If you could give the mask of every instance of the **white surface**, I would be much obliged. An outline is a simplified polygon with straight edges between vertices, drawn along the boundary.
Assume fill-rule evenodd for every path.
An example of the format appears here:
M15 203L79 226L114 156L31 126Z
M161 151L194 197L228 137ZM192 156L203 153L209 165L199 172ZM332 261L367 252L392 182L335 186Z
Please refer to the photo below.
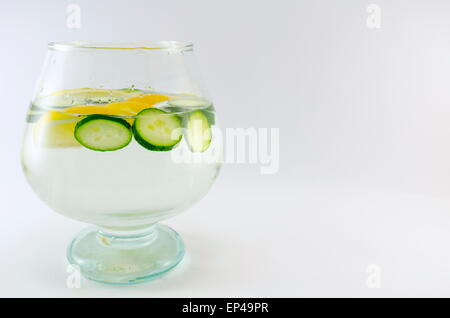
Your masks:
M450 274L450 254L448 250L450 239L450 202L430 197L367 191L340 190L335 188L308 188L304 185L283 187L270 186L268 179L255 183L240 179L241 186L236 186L236 175L227 174L226 168L213 191L194 209L166 223L174 227L185 239L188 255L180 267L161 279L145 284L126 287L113 287L82 280L80 289L66 288L66 274L65 248L74 234L85 226L64 218L48 210L24 188L28 202L17 202L16 207L20 213L9 217L0 227L5 239L0 242L3 254L1 266L3 274L0 296L113 297L249 297L340 296L449 296ZM371 263L381 267L381 289L369 289L366 284L368 277L366 270Z
M2 101L0 198L3 205L0 226L1 296L140 296L145 297L188 296L450 296L450 95L450 1L377 1L382 10L382 27L373 31L366 27L366 3L358 1L292 1L258 0L250 1L164 0L146 1L82 1L78 2L82 10L82 29L66 29L65 1L10 1L0 6L0 32L4 48L0 52L0 90ZM81 289L67 289L66 282L65 248L72 236L85 226L51 212L39 201L25 182L19 167L20 141L26 107L45 54L45 43L52 40L86 40L123 41L149 39L193 40L196 44L197 55L223 127L279 127L281 136L280 172L272 176L262 176L255 165L227 165L211 193L190 211L167 222L184 236L189 255L183 266L164 278L148 284L129 287L110 287L83 281ZM367 266L377 264L381 270L381 289L367 289Z

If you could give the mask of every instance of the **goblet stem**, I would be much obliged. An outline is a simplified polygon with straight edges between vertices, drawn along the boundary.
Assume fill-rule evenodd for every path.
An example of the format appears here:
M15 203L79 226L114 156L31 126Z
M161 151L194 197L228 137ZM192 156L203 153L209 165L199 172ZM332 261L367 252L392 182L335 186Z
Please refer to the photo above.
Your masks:
M144 228L136 230L132 230L114 229L103 227L99 227L97 235L97 239L103 244L112 248L123 249L134 249L143 247L151 244L157 239L158 233L156 229L156 223Z

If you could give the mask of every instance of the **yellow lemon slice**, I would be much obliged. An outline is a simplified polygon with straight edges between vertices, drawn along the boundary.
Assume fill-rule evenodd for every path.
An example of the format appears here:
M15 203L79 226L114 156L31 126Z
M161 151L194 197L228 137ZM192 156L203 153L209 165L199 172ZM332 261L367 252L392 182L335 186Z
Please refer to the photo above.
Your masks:
M70 147L81 146L74 137L74 130L77 122L87 115L98 114L125 117L132 117L136 115L144 109L152 107L156 104L169 100L168 96L156 94L147 94L149 95L135 96L123 101L100 105L85 105L69 107L59 111L49 111L41 117L34 128L33 133L38 144L47 147ZM81 89L77 92L83 93L85 98L87 93L94 95L98 98L106 95L100 95L112 90L91 90L87 91ZM67 90L58 92L57 95L64 94L73 93L74 90ZM133 118L125 118L131 125L134 120Z
M80 118L64 114L54 111L49 111L40 118L33 130L34 141L39 145L46 147L73 147L80 146L74 137L73 133L76 125Z
M118 102L102 105L89 105L77 106L66 108L61 111L68 114L80 115L99 114L118 116L134 116L144 109L152 107L156 104L169 100L170 98L167 96L156 94L150 94L137 97L133 97L128 99L124 101Z
M105 89L100 89L82 88L80 89L67 89L58 91L51 94L39 97L34 103L35 105L43 107L68 106L72 106L92 104L104 104L113 103L125 100L132 97L144 95L141 90L133 90L123 89L119 90Z
M151 106L162 102L167 101L171 98L169 97L164 95L154 94L150 94L146 95L132 97L128 99L127 98L127 102L139 103L140 104Z
M117 103L101 106L91 106L93 105L77 106L71 107L61 110L61 113L73 115L77 116L84 115L99 114L115 116L132 116L135 114L129 110L125 102L121 102Z

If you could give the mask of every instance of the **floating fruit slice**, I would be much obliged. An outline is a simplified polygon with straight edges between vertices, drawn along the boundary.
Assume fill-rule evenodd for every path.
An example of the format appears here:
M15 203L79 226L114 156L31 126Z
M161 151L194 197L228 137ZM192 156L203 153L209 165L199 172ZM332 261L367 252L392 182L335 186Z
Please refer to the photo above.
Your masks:
M63 109L61 113L69 114L77 116L84 115L101 114L105 115L118 116L133 116L136 114L128 108L127 102L116 103L112 104L95 106L91 105L76 106Z
M33 129L33 136L36 143L41 146L48 147L77 147L79 144L74 137L73 134L76 124L80 119L76 117L64 114L54 111L49 111L41 117Z
M143 95L142 91L138 90L125 90L102 89L83 88L81 89L69 89L61 90L51 94L39 97L34 103L36 105L42 107L62 107L83 105L96 104L105 104L118 102L137 96Z
M181 112L179 113L195 111L197 109L202 110L203 114L206 116L208 121L210 125L214 125L215 123L214 108L211 102L205 99L195 96L178 96L168 101L169 106L165 109L169 109L174 112Z
M128 122L120 118L102 115L89 115L76 124L74 136L77 141L86 148L96 151L112 151L121 149L128 145L132 138L131 127Z
M154 108L150 108L142 111L138 114L132 128L136 141L145 148L154 151L169 151L175 147L181 140L182 136L182 131L181 120L177 115L173 115L162 110Z
M49 111L39 119L34 129L34 134L39 144L48 147L69 147L80 146L74 137L75 124L87 115L97 114L122 117L130 117L125 119L131 126L134 121L133 117L143 110L149 108L158 103L169 100L168 96L153 94L144 95L139 91L95 89L80 89L76 90L63 90L51 95L64 98L60 102L69 102L69 98L73 101L81 102L94 101L106 101L112 96L119 99L131 96L135 96L123 101L106 104L90 105L80 105L69 107L56 111ZM54 104L47 107L55 107L62 104Z
M206 115L201 111L196 111L190 114L189 114L186 120L186 135L188 144L192 152L202 152L206 151L209 147L211 143L212 137L212 133L211 126Z
M158 103L169 100L169 97L161 95L153 94L145 95L140 97L136 97L130 98L125 101L113 103L102 105L86 105L70 107L63 110L61 110L65 113L74 114L80 115L81 114L101 114L119 116L134 116L144 109L149 108Z
M178 98L174 98L169 101L169 105L176 107L189 108L189 107L193 108L197 108L206 107L211 103L201 98L191 97L176 97Z
M159 103L166 101L170 99L168 96L157 94L146 94L148 95L143 95L129 98L127 101L152 106Z

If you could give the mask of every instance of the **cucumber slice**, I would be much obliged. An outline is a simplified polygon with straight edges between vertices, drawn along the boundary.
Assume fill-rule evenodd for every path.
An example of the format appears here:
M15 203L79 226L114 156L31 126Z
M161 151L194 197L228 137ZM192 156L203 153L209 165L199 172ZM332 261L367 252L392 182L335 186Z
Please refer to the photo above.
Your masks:
M212 105L207 108L201 111L203 112L203 113L207 118L210 125L214 125L215 123L215 114L213 106Z
M207 118L210 125L215 125L214 109L213 105L210 101L201 98L187 97L182 98L178 97L168 101L168 106L164 107L166 109L175 112L183 113L193 111L197 109L202 110L204 114Z
M201 98L175 98L168 101L169 105L176 107L189 108L189 107L194 108L206 107L211 103Z
M97 114L90 115L78 122L75 128L74 134L75 138L80 144L89 149L96 151L114 151L123 148L129 144L132 138L131 126L126 120L119 118Z
M132 128L136 141L146 149L154 151L169 151L175 147L182 139L182 127L180 118L176 115L168 113L162 110L154 108L143 109L137 116Z
M210 123L207 117L203 111L195 111L188 115L187 119L186 128L186 135L189 146L192 152L202 152L206 151L209 147L211 143L212 137L212 131Z

